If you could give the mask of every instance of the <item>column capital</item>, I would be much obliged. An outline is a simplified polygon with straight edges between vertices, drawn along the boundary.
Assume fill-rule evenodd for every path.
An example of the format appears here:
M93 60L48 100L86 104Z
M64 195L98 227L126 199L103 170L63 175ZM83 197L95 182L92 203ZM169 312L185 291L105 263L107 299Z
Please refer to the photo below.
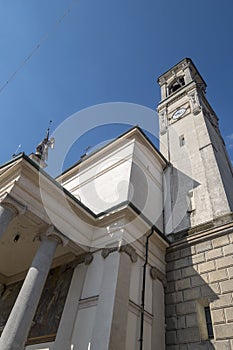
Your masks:
M69 264L73 267L75 267L80 264L84 263L86 265L90 265L93 260L93 254L90 252L86 253L85 253L78 256L77 257L77 258Z
M45 239L51 239L56 241L63 246L63 247L67 245L69 241L69 239L65 236L52 225L50 225L46 230L40 233L35 236L34 240L39 240L41 241Z
M162 282L164 289L167 285L167 283L165 274L164 274L159 270L155 267L151 267L150 272L151 278L154 280L158 279L158 280Z
M13 211L15 216L18 215L23 215L25 212L27 208L25 205L16 199L10 194L5 194L7 195L3 196L4 198L2 202L0 204L1 205L6 207Z
M118 247L103 248L101 254L104 259L106 259L109 255L110 254L117 251L120 252L125 252L130 258L133 263L135 263L137 260L137 255L136 251L131 245L127 244L128 245L121 245L120 248Z

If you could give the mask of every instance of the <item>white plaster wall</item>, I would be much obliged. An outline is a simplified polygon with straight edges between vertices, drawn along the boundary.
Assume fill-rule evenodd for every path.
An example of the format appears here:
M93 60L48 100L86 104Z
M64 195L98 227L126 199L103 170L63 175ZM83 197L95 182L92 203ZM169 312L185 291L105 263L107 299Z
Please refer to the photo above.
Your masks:
M123 145L116 150L112 150L112 152L105 154L104 153L100 159L93 158L91 162L86 161L83 166L81 164L76 174L62 185L75 196L80 199L82 203L89 207L93 212L98 213L104 211L118 204L127 200L128 196L128 189L131 170L133 150L134 148L134 142L130 139L128 143Z
M150 152L147 147L137 141L135 148L133 159L133 163L131 175L131 199L133 204L154 224L162 231L163 227L162 217L163 207L163 187L162 183L163 169L155 153Z

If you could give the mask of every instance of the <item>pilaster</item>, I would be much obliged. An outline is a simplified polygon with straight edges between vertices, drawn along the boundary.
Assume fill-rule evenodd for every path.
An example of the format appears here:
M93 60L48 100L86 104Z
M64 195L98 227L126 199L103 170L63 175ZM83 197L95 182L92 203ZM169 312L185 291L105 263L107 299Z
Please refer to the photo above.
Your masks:
M106 350L125 349L129 299L130 280L132 263L136 261L136 254L133 248L129 246L126 246L119 249L111 248L108 250L104 249L101 255L105 258L103 276L96 314L95 319L95 323L92 336L91 347L92 350Z

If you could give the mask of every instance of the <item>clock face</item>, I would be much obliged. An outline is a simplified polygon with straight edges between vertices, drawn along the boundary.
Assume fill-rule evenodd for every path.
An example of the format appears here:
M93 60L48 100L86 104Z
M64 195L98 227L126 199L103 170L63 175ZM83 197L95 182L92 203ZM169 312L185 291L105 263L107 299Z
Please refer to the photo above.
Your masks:
M180 109L173 113L175 114L172 115L172 119L177 119L183 115L186 111L186 108L182 108Z

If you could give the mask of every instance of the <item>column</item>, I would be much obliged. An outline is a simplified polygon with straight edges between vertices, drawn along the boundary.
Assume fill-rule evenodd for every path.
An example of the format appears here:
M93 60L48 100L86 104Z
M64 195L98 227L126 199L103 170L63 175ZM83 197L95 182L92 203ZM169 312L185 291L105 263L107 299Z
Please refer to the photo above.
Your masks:
M0 239L1 239L5 232L11 220L18 214L23 214L25 211L26 207L22 204L15 200L12 196L8 195L7 195L6 199L6 203L5 201L1 203L0 204Z
M91 344L90 346L91 350L103 350L118 349L125 350L128 312L129 302L129 293L131 272L132 262L136 253L134 253L133 258L126 249L124 252L115 251L110 249L110 254L106 254L106 250L103 251L102 255L105 259L102 283L98 302Z
M152 331L151 348L154 350L158 349L165 350L165 309L164 292L164 288L166 284L165 276L160 272L157 268L153 267L150 272L151 272L151 276L153 280L152 291L153 295L152 304L153 319L152 324Z
M74 271L71 283L60 322L55 342L53 348L57 350L72 350L72 341L71 343L72 338L73 330L75 322L78 312L79 300L80 300L88 266L92 262L93 258L92 253L87 253L77 258L78 261L74 261L74 264L77 265Z
M52 228L50 228L45 235L40 237L41 242L25 279L22 287L3 331L0 341L0 350L23 350L25 342L26 342L33 318L38 305L43 288L48 274L55 251L58 244L61 240L57 236L53 235Z

